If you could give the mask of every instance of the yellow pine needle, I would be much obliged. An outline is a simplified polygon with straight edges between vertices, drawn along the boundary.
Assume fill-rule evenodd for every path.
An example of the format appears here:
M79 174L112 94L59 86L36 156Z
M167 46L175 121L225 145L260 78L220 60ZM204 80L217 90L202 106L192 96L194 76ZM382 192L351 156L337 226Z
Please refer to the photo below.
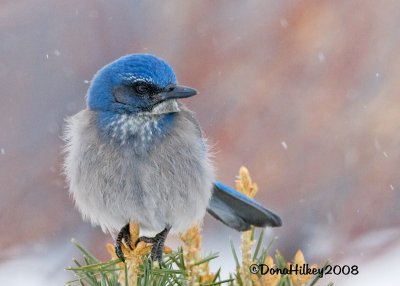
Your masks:
M281 278L281 273L275 274L265 273L267 274L262 275L260 279L261 281L261 286L276 286L279 282ZM266 265L271 269L275 267L275 265L271 256L267 256L264 261L265 266Z
M265 286L261 284L260 281L259 277L255 274L251 274L251 281L253 286Z
M196 265L196 263L202 260L200 249L201 243L201 230L200 225L196 224L185 232L179 236L184 243L183 254L184 258L188 271L187 273L188 277L189 285L194 286L200 285L200 283L205 283L212 282L215 276L214 274L209 272L209 266L208 262L203 263Z
M239 270L239 274L244 286L245 284L250 286L253 284L252 280L254 280L249 270L249 268L252 263L251 252L254 241L252 233L253 229L248 231L243 232L241 239L241 247L240 247L242 255L242 264ZM258 188L256 184L252 182L248 169L246 167L242 166L239 171L239 174L236 181L236 189L243 194L251 198L255 196L258 190Z
M252 181L247 168L243 166L241 166L239 170L239 174L236 181L236 189L243 194L251 198L254 198L258 190L257 184L253 182Z
M307 282L311 279L313 275L309 274L310 275L298 274L292 274L289 276L293 286L301 286L306 285ZM295 265L302 266L306 263L304 257L304 256L301 250L298 250L295 255L293 263ZM317 266L318 265L314 264L309 267L312 269L317 268ZM288 268L290 267L290 263L288 263Z
M251 274L249 270L251 264L253 263L251 259L251 250L254 243L254 239L252 239L252 231L250 230L243 232L243 233L241 237L242 242L241 243L241 247L240 247L242 255L242 265L239 271L241 279L242 279L243 285L252 285L251 282Z

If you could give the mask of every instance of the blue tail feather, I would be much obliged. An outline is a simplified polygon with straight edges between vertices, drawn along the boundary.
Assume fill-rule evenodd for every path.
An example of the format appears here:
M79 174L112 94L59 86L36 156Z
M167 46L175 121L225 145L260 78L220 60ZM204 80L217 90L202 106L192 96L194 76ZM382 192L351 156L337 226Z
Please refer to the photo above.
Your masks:
M275 214L254 200L227 186L226 186L219 182L215 182L213 188L213 194L209 206L207 210L211 215L225 224L239 231L249 230L252 225L259 227L264 227L268 226L275 227L281 226L282 222L279 216Z

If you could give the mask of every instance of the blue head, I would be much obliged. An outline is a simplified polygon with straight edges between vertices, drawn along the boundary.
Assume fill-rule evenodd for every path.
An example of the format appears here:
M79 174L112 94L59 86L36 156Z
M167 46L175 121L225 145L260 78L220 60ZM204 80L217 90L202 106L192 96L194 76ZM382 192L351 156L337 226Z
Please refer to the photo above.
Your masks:
M168 112L168 102L181 98L192 96L196 94L196 90L186 87L177 85L176 77L172 68L163 60L152 55L146 54L133 54L122 57L100 69L94 77L88 91L87 101L87 105L89 109L102 112L113 112L121 114L150 113L159 111ZM159 107L164 104L164 108Z

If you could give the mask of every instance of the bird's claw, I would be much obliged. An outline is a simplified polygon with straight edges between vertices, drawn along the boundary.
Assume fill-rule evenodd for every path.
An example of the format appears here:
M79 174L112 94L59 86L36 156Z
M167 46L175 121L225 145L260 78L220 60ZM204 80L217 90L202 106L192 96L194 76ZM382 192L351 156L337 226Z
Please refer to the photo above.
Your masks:
M165 241L171 227L167 225L164 230L159 233L154 237L149 237L143 236L138 238L138 239L135 243L135 248L139 242L143 241L143 242L152 244L151 255L151 261L158 261L160 266L161 266L162 257ZM129 228L129 224L126 224L121 230L118 234L115 245L115 252L118 258L123 262L125 262L125 258L122 249L122 242L124 241L131 250L133 250L131 243L131 238Z
M156 238L157 234L155 237L147 237L145 236L139 237L135 243L135 248L138 244L138 243L142 242L142 241L146 243L154 244L156 242Z
M118 258L123 262L125 262L125 258L122 249L122 241L124 240L127 245L130 249L133 249L131 245L131 238L130 234L129 223L122 228L118 234L115 245L115 252Z
M164 230L157 234L153 237L147 237L145 236L139 237L135 244L135 247L139 242L143 241L143 242L152 244L151 254L150 256L152 261L156 261L157 260L161 268L162 257L164 248L165 241L170 229L171 229L171 226L166 226Z

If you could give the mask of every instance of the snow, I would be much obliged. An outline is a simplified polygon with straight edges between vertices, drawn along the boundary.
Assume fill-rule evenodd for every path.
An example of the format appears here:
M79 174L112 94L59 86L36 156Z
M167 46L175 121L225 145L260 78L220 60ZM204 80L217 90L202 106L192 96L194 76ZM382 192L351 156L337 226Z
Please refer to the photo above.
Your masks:
M58 246L53 245L49 247L42 244L35 245L14 250L9 256L11 259L0 264L0 285L11 285L18 286L27 285L31 286L52 285L63 285L74 276L64 270L68 265L64 265L65 262L71 260L72 246L65 247L60 245Z
M281 18L280 21L280 23L283 28L287 28L288 27L288 23L286 19L285 18Z
M318 58L321 63L325 62L326 58L323 52L319 52L318 54Z
M398 279L395 271L394 270L400 256L400 244L398 240L400 233L398 229L388 229L379 231L372 232L353 242L350 247L354 252L341 261L334 261L332 265L357 265L360 273L356 275L340 275L336 276L332 275L325 276L321 283L316 283L323 285L330 281L335 282L335 285L347 286L358 285L362 285L366 286L379 285L393 286L398 285ZM377 248L381 251L376 252Z
M377 138L376 139L375 137L374 142L375 149L379 151L380 149L381 151L381 145Z

